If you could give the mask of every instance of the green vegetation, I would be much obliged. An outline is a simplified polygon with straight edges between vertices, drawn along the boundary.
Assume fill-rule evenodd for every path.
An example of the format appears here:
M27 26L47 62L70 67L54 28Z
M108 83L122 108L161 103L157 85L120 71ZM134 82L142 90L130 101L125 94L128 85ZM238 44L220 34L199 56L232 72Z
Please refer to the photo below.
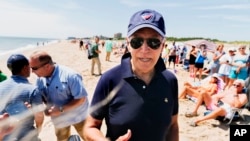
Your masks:
M174 41L178 42L182 42L190 40L199 39L203 39L217 43L222 43L237 44L244 44L248 45L246 44L250 45L250 41L230 41L232 42L223 41L216 39L205 38L199 37L184 37L180 38L174 37L167 37L167 41L173 42Z

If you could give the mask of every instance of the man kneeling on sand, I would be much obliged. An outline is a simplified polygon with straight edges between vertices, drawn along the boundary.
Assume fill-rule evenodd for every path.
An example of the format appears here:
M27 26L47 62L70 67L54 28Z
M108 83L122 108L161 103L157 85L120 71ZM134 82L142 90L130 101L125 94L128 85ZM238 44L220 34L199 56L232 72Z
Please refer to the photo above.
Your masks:
M187 117L191 117L198 116L197 112L200 105L204 102L207 109L213 111L209 114L208 114L205 116L198 118L191 123L191 126L197 126L197 124L203 121L210 119L215 119L219 116L226 117L224 118L228 118L232 117L233 112L232 109L235 108L240 108L244 106L247 102L247 96L246 94L242 92L244 87L244 80L238 79L234 81L233 86L226 90L218 94L211 96L209 94L205 93L201 94L198 98L194 111L190 113L186 113L185 116Z

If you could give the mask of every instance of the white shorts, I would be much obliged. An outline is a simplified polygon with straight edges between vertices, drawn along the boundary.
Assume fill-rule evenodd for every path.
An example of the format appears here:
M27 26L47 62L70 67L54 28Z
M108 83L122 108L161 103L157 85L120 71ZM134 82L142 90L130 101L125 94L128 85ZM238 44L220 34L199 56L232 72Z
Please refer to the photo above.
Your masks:
M233 111L230 105L226 103L222 103L224 104L219 107L222 108L226 111L226 115L224 116L228 119L231 119L233 115Z

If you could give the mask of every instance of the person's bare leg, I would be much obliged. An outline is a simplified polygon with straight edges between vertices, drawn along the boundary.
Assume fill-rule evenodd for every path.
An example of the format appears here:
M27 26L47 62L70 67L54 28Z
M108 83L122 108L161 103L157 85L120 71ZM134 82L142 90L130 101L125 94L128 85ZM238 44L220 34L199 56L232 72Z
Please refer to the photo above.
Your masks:
M184 88L181 92L179 96L179 99L185 99L186 97L187 91L187 87L185 85Z
M197 115L198 110L203 101L203 94L200 94L200 96L198 96L194 110L192 112L193 115Z
M185 81L184 86L193 87L191 83L187 82L186 83Z
M198 118L195 120L194 121L195 125L196 125L201 122L206 120L218 118L216 117L221 116L225 116L226 115L226 111L225 110L221 108L218 108L216 109L209 114L206 115L206 116Z
M199 73L199 81L203 80L202 79L202 69L200 68L198 69Z
M195 67L194 70L194 75L193 79L194 77L194 83L195 81L196 75L198 70L199 69Z
M198 110L200 106L200 104L201 106L204 100L205 105L208 106L212 104L212 98L208 93L204 92L203 92L200 94L199 95L197 98L197 101L195 107L193 111L194 114L197 114Z
M197 98L198 97L200 93L198 92L196 88L192 88L192 87L185 86L184 89L180 94L179 98L181 99L185 99L187 94L193 97Z

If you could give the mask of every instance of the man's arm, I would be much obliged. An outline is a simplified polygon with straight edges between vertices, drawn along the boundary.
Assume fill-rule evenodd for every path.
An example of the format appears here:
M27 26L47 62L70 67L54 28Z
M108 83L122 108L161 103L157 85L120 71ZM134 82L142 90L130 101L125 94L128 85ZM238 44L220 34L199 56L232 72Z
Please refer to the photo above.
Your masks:
M3 113L5 114L0 115L0 141L3 141L1 140L5 137L3 136L10 134L14 128L13 126L8 125L4 125L4 123L7 123L8 124L6 120L7 120L8 117L9 119L9 114L7 113Z
M247 96L246 94L234 94L234 106L232 107L239 108L240 108L244 106L247 102L248 101Z
M172 115L172 119L171 124L167 133L165 140L168 141L179 141L179 131L178 118L178 114L177 114L173 116Z
M104 136L100 129L102 124L102 120L99 120L94 118L90 115L89 115L86 120L84 126L83 130L84 138L85 140L90 141L110 141L109 139ZM131 134L132 136L131 130L128 129L127 133L121 136L117 139L115 140L118 141L129 141L130 137L131 139Z
M37 112L37 114L36 112L34 116L35 120L35 124L38 131L39 134L40 132L41 131L44 119L44 115L43 112Z
M102 124L102 120L99 120L94 118L90 115L86 118L85 123L83 129L83 131L84 139L88 141L109 141L103 134L100 130Z
M57 116L61 114L63 109L63 112L72 110L73 109L79 106L86 101L86 97L83 97L79 99L75 99L70 102L67 104L61 107L61 110L60 107L54 107L54 106L49 108L47 111L49 116Z

